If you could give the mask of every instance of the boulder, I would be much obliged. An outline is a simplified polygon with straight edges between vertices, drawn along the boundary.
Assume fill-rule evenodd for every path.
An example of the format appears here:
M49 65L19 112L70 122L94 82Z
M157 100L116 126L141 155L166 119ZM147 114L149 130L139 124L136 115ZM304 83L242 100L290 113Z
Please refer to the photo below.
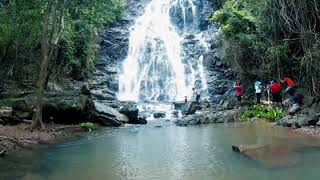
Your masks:
M201 100L203 101L200 101L200 107L203 109L210 108L211 105L210 105L209 101L205 100Z
M185 107L185 110L184 111L186 115L190 115L195 113L197 109L197 107L196 102L193 101L189 101Z
M174 108L175 110L179 110L183 111L185 109L186 103L184 102L173 102Z
M10 124L8 125L13 125L17 124L21 122L21 120L15 116L14 111L11 107L0 107L0 123L1 125L5 125Z
M300 108L299 104L293 104L291 108L289 110L289 114L293 115L293 114L297 113L300 109Z
M154 118L165 118L166 117L166 113L161 111L162 112L156 112L153 114Z
M238 119L242 111L241 109L233 110L218 111L213 109L206 109L208 110L200 111L199 113L187 116L182 117L175 120L174 123L178 126L182 126L197 125L201 124L218 123L222 123L233 122L237 119Z
M136 122L132 122L132 124L147 124L147 122L146 118L147 120L146 116L141 116L143 115L139 116L137 121Z
M237 106L237 102L234 98L230 98L227 100L223 101L222 106L223 109L228 110L233 109Z
M99 121L97 122L100 123L102 125L115 125L117 126L122 124L120 123L127 123L129 122L129 118L126 115L122 114L115 109L105 105L102 103L98 102L94 102L94 115L97 116ZM95 118L94 118L94 119L98 120Z
M292 121L293 116L291 115L287 115L287 116L278 121L277 120L277 125L285 127L291 127L293 123L293 119Z
M119 112L125 115L129 118L129 123L131 123L136 124L133 122L137 122L139 113L139 109L138 109L136 104L132 102L132 103L129 102L127 103L120 107L120 108Z

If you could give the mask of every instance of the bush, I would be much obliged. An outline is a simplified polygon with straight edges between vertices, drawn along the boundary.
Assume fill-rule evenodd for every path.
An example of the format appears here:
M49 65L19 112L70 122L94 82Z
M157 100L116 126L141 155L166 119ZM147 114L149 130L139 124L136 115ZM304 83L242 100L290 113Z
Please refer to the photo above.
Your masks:
M84 122L86 123L82 123L81 126L83 128L89 131L93 130L95 127L93 123L89 122Z
M244 120L254 118L254 117L263 119L273 122L282 118L285 116L285 112L280 108L276 108L268 106L252 106L245 112L240 116L241 120Z

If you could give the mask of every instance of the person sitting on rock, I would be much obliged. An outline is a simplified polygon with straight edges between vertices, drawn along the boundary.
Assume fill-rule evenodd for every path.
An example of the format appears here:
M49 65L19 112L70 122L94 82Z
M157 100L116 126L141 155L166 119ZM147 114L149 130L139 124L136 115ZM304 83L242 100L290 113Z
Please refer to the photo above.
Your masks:
M277 82L278 81L274 79L274 80L271 81L271 86L270 84L269 89L272 95L272 102L276 104L274 105L281 107L282 105L282 98L281 91L282 93L282 88L281 84Z
M240 82L235 82L234 85L235 90L238 103L239 102L241 102L243 93L243 86L241 82L239 81Z
M290 95L291 97L292 103L294 104L298 102L298 98L296 93L296 89L297 85L291 78L287 77L284 78L280 81L285 84L287 86L287 90L286 88L285 93Z

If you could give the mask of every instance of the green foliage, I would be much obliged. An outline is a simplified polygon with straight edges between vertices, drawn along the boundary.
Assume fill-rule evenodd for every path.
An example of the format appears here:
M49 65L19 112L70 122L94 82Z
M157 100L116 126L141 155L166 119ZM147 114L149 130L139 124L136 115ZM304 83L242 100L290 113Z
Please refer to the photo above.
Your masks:
M49 75L52 79L71 78L81 80L87 77L91 74L94 64L97 60L99 55L97 45L99 40L98 33L102 28L114 21L121 16L123 9L122 0L97 0L93 1L81 0L66 1L64 13L64 28L59 41L56 47L49 69ZM42 30L43 13L47 2L46 0L34 0L30 1L24 0L7 0L5 1L0 1L0 71L0 77L8 79L11 78L26 81L36 81L39 69L41 36Z
M81 123L81 127L89 131L93 130L95 127L93 123L89 122L84 122L86 123Z
M265 119L269 121L273 122L284 117L285 116L285 112L280 108L276 108L268 106L252 106L247 111L242 114L240 118L243 120L250 119L256 117L256 118Z

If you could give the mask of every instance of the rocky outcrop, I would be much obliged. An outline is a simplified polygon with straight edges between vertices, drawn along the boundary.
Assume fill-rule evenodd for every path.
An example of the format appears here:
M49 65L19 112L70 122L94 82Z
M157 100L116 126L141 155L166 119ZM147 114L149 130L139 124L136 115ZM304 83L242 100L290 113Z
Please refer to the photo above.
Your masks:
M310 97L306 97L306 101L301 105L295 104L291 106L288 110L288 115L283 118L277 122L277 125L287 127L291 127L295 129L300 128L304 126L318 126L320 119L320 102L315 99L317 98Z
M230 110L220 111L212 109L208 109L201 111L198 113L193 115L185 116L181 118L175 120L174 123L178 126L182 126L197 125L201 124L218 123L225 123L237 121L239 119L240 115L243 110L244 109L240 108L238 109Z
M197 104L193 101L191 101L187 103L184 110L184 113L187 115L195 114L195 113L197 109Z

